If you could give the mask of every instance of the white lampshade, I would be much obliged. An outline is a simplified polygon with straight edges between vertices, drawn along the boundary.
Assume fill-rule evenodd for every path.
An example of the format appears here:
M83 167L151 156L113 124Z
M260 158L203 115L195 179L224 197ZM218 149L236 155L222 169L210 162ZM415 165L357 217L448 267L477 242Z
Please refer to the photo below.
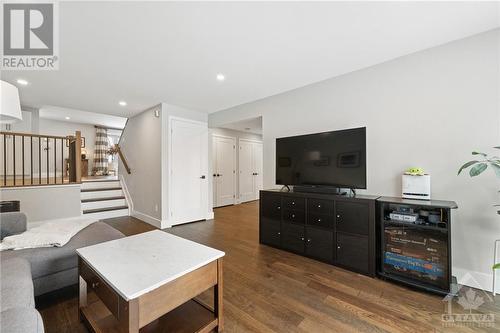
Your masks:
M22 120L22 115L19 96L18 89L17 87L9 83L2 80L0 90L0 99L1 103L0 110L0 123L7 124L13 123L19 120Z

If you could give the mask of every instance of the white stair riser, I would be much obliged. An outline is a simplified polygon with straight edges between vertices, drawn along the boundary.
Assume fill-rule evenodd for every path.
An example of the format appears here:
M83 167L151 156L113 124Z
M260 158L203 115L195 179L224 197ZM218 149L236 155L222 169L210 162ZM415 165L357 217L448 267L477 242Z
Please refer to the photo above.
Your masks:
M108 188L121 187L120 181L98 181L94 182L83 182L81 186L82 189L95 189Z
M122 206L126 206L127 204L125 199L118 199L114 200L106 200L102 201L86 202L82 202L81 206L83 211L84 210L95 209L102 208L115 207Z
M120 209L122 210L117 210L101 212L87 214L83 214L83 216L91 218L100 219L98 220L104 219L118 217L124 216L128 216L129 214L129 210L127 209Z
M120 188L120 190L99 191L83 192L81 192L81 199L89 199L104 198L115 197L124 196L123 192Z

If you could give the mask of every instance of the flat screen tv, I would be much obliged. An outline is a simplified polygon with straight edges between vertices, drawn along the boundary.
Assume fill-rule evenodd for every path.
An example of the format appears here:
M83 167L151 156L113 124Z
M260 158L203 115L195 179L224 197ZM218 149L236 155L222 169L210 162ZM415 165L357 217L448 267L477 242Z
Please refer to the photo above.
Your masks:
M366 189L366 127L351 129L281 138L276 138L276 183L282 185L311 186L317 187L321 186L328 187L360 189Z

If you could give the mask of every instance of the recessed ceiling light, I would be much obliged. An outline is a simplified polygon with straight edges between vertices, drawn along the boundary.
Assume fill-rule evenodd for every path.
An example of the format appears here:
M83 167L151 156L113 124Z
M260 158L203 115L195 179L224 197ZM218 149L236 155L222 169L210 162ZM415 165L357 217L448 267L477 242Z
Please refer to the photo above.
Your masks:
M71 118L66 116L65 118L66 120L70 120Z
M124 101L119 101L119 105L121 106L125 106L128 104Z
M218 75L217 73L216 79L219 81L223 81L225 80L225 76L223 74L219 73Z
M17 83L23 85L28 85L28 81L23 79L19 79L18 78Z

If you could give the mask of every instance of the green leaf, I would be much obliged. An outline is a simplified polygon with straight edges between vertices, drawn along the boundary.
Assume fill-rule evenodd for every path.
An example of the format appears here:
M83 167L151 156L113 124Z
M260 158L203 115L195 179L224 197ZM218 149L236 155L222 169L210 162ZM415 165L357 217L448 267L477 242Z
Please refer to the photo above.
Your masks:
M490 163L490 164L494 171L497 177L500 178L500 165L499 165L495 163Z
M469 174L472 177L478 176L479 175L487 169L488 165L485 163L479 163L475 165L470 169Z
M474 151L473 150L472 155L482 155L484 157L488 156L487 155L487 154L480 152Z
M476 163L479 163L479 161L475 160L474 161L470 161L461 166L461 167L458 172L458 176L461 172L461 171L467 168Z
M500 269L500 263L496 263L498 264L493 265L493 269Z

